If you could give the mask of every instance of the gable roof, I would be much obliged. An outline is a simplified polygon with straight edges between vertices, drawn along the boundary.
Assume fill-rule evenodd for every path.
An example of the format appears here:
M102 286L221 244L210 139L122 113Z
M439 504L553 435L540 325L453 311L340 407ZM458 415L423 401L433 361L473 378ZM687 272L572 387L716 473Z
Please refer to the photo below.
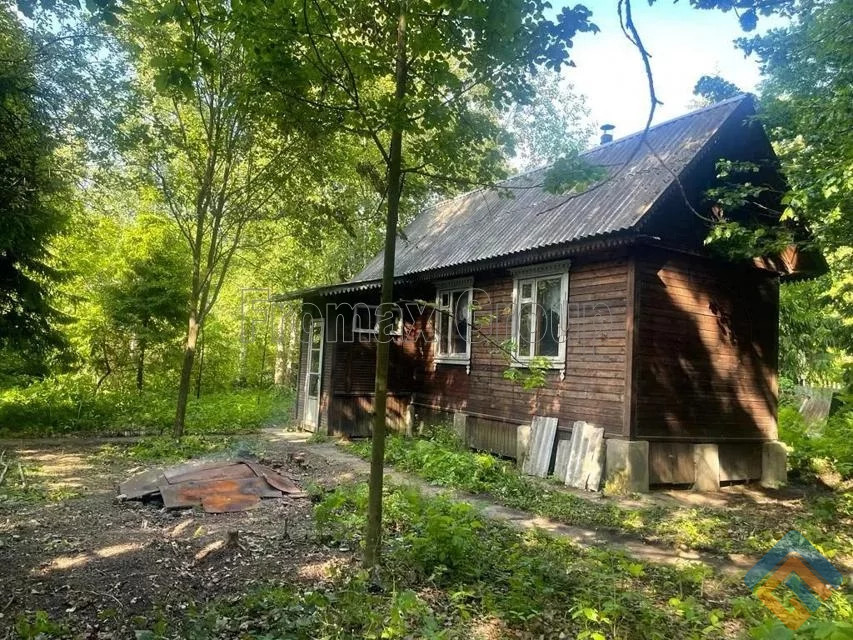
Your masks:
M736 118L740 121L752 112L752 101L749 95L741 95L657 125L649 129L645 145L639 132L584 152L581 157L591 164L608 168L610 175L602 184L575 195L557 195L549 193L540 186L549 167L515 176L498 184L504 193L494 188L477 189L424 209L404 231L404 237L397 240L395 276L400 277L564 244L632 229L650 212L679 175L706 149L726 122ZM380 252L350 283L381 279L383 257Z
M610 176L599 184L577 194L557 195L545 191L541 185L549 167L540 168L502 181L494 188L481 188L425 208L405 229L396 246L395 279L415 279L430 272L477 269L475 264L500 258L508 261L514 256L535 251L541 259L550 259L554 250L583 241L613 239L634 232L662 200L664 195L694 162L710 151L721 129L729 122L740 124L755 111L751 96L743 94L656 125L649 129L644 143L641 131L580 154L589 163L607 168ZM347 283L293 292L280 298L293 299L308 293L326 295L376 288L382 276L383 256L381 251L365 268Z

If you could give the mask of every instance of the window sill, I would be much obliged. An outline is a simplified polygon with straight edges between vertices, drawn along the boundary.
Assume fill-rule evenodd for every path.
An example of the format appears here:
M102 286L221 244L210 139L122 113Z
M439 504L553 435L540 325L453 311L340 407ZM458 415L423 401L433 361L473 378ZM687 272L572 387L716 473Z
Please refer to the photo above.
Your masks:
M564 359L556 358L545 363L543 368L550 370L561 370L565 369ZM514 360L509 364L513 368L529 368L532 361L532 359L524 359L520 361Z
M458 357L440 356L436 356L433 361L437 364L444 364L461 365L466 366L470 365L470 357Z

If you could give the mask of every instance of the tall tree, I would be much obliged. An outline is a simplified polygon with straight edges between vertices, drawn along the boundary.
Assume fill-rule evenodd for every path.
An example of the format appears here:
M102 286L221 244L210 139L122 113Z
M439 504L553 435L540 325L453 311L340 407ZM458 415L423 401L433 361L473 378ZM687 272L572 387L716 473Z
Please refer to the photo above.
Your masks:
M118 34L130 49L135 65L135 85L140 111L127 133L128 155L158 189L165 208L179 230L189 254L191 267L185 341L173 435L182 436L198 337L215 303L237 252L246 244L247 230L253 223L277 217L282 211L283 186L300 163L296 159L297 150L303 147L303 137L285 132L280 122L265 112L252 77L246 72L244 43L234 35L231 3L217 0L171 2L154 0L129 7Z
M108 320L127 335L131 343L135 364L137 390L143 390L146 356L150 349L171 341L178 327L186 323L186 307L189 266L187 252L182 250L170 228L165 227L161 218L148 215L139 217L116 245L113 264L113 274L103 289L103 303Z
M299 0L244 6L247 24L251 24L259 65L265 69L271 95L284 99L290 113L309 114L324 125L373 142L381 159L385 204L384 263L376 357L375 400L367 529L364 565L373 568L379 561L389 348L392 314L395 251L401 200L410 181L420 176L439 183L488 182L503 174L503 151L508 141L492 113L506 110L512 102L528 103L535 91L530 79L543 66L559 70L568 60L569 47L578 31L596 31L586 7L563 8L551 20L548 2L511 0L438 3L425 0L382 0L354 1Z
M543 70L530 79L536 93L530 102L512 104L500 120L502 124L515 140L515 157L512 163L522 170L529 170L549 164L564 156L577 153L587 147L594 132L583 97L577 94L569 84L555 71Z
M49 296L51 283L59 276L51 260L50 239L64 227L66 216L61 205L66 186L56 151L58 142L52 134L48 115L39 99L40 92L32 59L33 44L23 31L16 17L4 7L0 5L0 350L14 346L19 352L31 352L36 359L48 348L58 345L58 336L51 324L59 316Z

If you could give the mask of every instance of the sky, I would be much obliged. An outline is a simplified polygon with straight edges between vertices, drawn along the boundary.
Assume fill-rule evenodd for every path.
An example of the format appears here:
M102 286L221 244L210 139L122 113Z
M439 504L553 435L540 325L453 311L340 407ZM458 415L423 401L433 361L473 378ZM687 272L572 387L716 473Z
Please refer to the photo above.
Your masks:
M747 91L754 92L759 81L758 62L734 48L733 40L743 35L734 12L699 10L690 7L687 1L658 0L651 8L646 0L636 0L632 3L634 22L649 53L658 97L663 103L656 111L655 124L691 111L695 98L691 90L702 75L718 74ZM593 11L593 20L601 30L598 34L580 34L576 37L572 55L576 67L564 69L562 74L586 99L593 121L598 124L609 123L615 125L614 136L618 138L643 129L649 110L648 84L639 52L625 37L620 28L615 0L579 0ZM759 33L782 23L779 19L759 18ZM565 3L554 2L558 11Z

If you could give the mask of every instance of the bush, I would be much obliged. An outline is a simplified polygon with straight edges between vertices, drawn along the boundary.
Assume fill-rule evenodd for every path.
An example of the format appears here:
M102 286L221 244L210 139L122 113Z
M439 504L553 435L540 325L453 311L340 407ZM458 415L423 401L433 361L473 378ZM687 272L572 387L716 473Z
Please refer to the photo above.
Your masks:
M796 474L804 478L820 477L825 479L836 473L843 479L853 478L853 410L845 409L831 416L823 422L810 426L806 424L799 412L791 406L784 405L779 408L779 436L789 447L789 467Z
M174 419L176 392L172 389L143 391L115 389L104 389L94 395L91 379L85 376L67 375L37 381L29 385L0 390L0 436L36 436L81 433L104 435L163 434L170 429ZM252 431L264 425L288 421L293 393L274 390L247 390L208 393L199 399L191 398L187 410L187 433L240 433Z
M611 500L593 500L573 494L560 485L522 475L513 464L490 455L466 450L444 430L432 432L433 439L415 439L392 435L386 439L386 462L400 470L416 474L431 483L468 492L488 495L500 503L575 526L610 530L676 546L719 553L764 553L791 528L801 531L827 555L853 553L853 539L845 534L847 519L821 518L820 514L848 508L839 495L809 498L803 501L802 510L774 511L770 509L753 509L745 504L727 508L666 506L656 505L629 508ZM370 442L359 442L348 446L362 457L369 458Z

